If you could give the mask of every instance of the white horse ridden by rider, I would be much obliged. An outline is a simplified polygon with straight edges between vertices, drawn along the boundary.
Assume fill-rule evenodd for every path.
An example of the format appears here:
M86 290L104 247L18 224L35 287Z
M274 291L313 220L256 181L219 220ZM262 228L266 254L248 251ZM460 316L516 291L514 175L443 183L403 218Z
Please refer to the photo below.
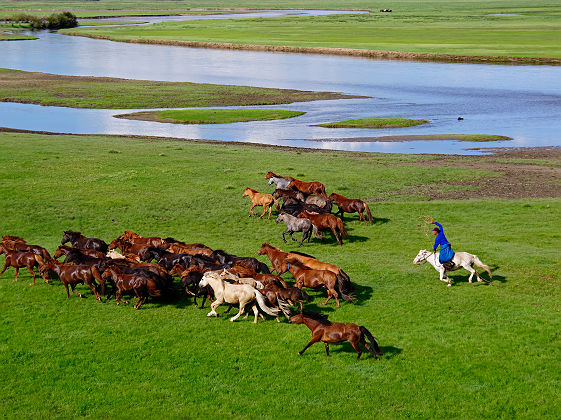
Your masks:
M470 272L469 283L472 283L473 276L476 275L478 283L485 281L480 277L478 272L473 267L473 265L480 267L487 271L492 280L492 275L489 267L481 262L477 256L466 252L456 252L451 261L454 264L452 268L445 268L439 261L439 252L432 252L425 250L420 250L413 262L414 264L418 264L423 261L428 261L440 274L440 280L443 281L448 282L448 286L451 286L451 280L446 273L448 271L454 271L463 267Z
M232 322L236 321L244 312L246 305L251 304L251 308L255 314L254 323L257 323L258 313L257 305L266 313L276 317L280 311L273 308L269 308L266 303L264 296L256 289L250 285L246 284L230 284L222 279L220 273L209 271L204 274L199 284L200 287L210 285L214 292L216 300L211 305L211 311L206 316L219 316L215 309L224 302L232 304L239 304L239 312L229 320Z

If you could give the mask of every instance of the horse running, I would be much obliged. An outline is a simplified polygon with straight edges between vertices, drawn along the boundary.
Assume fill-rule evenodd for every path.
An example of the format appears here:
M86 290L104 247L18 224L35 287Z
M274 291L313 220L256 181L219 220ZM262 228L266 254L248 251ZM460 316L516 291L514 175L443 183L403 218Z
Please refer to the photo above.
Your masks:
M34 267L40 267L40 265L44 263L43 257L32 252L10 250L4 245L0 244L0 255L5 253L5 264L3 269L0 273L0 277L5 272L8 267L15 267L15 277L14 282L17 282L17 278L19 273L19 268L26 267L34 279L31 285L35 285L35 276ZM43 275L42 276L45 282L48 283L47 277Z
M343 212L350 213L358 212L359 216L359 223L364 220L365 224L368 224L366 217L362 214L365 212L371 224L373 222L373 218L371 214L370 210L367 204L363 201L359 199L350 199L342 195L335 193L333 193L328 196L332 200L337 204L338 210L336 214L340 214L341 220L343 217Z
M122 292L133 290L138 298L138 300L134 306L135 309L139 309L148 296L161 296L161 292L158 288L156 283L153 278L136 273L130 274L123 273L117 266L109 266L104 272L102 276L105 279L112 278L117 289L115 297L117 305L119 305L121 301ZM122 300L126 305L129 301Z
M336 216L332 214L321 214L311 213L307 211L303 211L297 216L299 217L308 219L315 225L318 230L325 230L330 229L335 237L339 246L343 245L342 244L342 237L346 237L348 236L347 232L344 227L342 220Z
M329 356L329 343L336 343L348 340L351 344L357 353L357 360L361 358L362 351L358 343L362 343L375 359L379 359L376 354L382 356L383 354L372 334L363 326L359 326L352 323L346 323L332 322L328 320L326 315L322 315L314 312L305 311L290 318L288 323L304 324L312 331L312 339L299 353L301 356L309 346L319 341L324 342L327 356ZM368 345L365 338L371 342L373 349Z
M61 243L63 245L69 241L74 247L82 248L91 249L105 253L107 253L108 249L108 245L102 240L97 238L90 238L86 237L79 232L68 230L64 232L64 234Z
M312 223L309 219L305 218L301 218L295 217L286 213L281 212L276 219L276 223L283 221L286 226L286 230L282 234L283 241L286 243L285 234L289 232L290 238L294 241L298 241L291 235L295 232L302 231L302 238L298 246L299 248L307 238L309 242L313 232L318 237L318 231L316 227Z
M288 187L289 188L295 189L305 194L309 195L314 194L324 196L326 196L325 187L322 183L316 181L312 182L307 182L296 179L293 179L290 183Z
M340 307L339 299L339 295L336 290L338 283L338 278L336 274L328 270L321 270L309 269L298 262L289 258L289 271L293 276L296 282L295 287L302 289L303 287L316 288L325 287L327 291L327 299L320 304L325 305L333 297L336 302L336 307ZM346 294L342 293L343 297L347 296Z
M440 274L440 280L448 283L448 286L451 286L451 280L446 273L449 271L455 271L463 267L470 272L469 283L472 283L473 276L476 275L478 283L485 281L480 277L478 272L473 268L473 264L486 270L492 280L492 275L489 267L481 262L477 256L466 252L456 252L451 260L454 264L453 268L447 269L439 262L439 252L432 252L425 250L420 250L413 262L414 264L418 264L424 261L428 261Z
M249 218L252 214L257 215L253 212L253 208L257 206L263 206L264 210L260 217L261 219L268 210L269 212L268 219L270 219L272 208L271 204L274 202L276 206L277 212L280 208L278 201L270 194L262 194L255 190L247 187L241 197L249 196L252 202L249 212Z
M77 284L86 284L91 289L95 296L96 300L101 301L96 285L95 280L96 280L103 284L104 282L96 266L91 266L83 264L67 264L59 262L55 260L51 260L43 264L39 269L41 274L43 275L50 271L56 272L67 291L67 298L70 298L69 291L69 284L73 293L80 297L84 296L74 290Z
M265 242L258 251L258 255L267 255L272 265L272 271L276 271L277 274L280 275L288 271L288 264L285 259L288 257L288 253L284 252L277 248Z
M249 304L254 313L254 323L257 323L258 314L257 305L266 313L276 317L279 312L277 309L269 308L266 304L264 296L256 289L249 285L245 284L234 285L224 281L217 272L206 272L203 276L199 284L201 288L210 285L214 292L216 299L211 305L211 311L206 315L219 317L216 308L224 302L232 304L239 304L239 313L230 318L231 323L235 321L244 313L245 307Z
M276 187L276 189L288 189L290 184L291 180L280 176L275 175L271 175L269 178L268 186L274 183Z

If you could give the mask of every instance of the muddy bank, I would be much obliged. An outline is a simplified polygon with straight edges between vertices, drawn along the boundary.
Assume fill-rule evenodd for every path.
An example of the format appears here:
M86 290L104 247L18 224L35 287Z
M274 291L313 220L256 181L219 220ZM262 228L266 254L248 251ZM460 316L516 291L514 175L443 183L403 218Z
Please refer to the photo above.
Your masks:
M506 141L512 140L512 138L506 136L477 134L437 134L429 135L414 135L367 137L337 138L311 139L305 139L306 141L321 142L397 142L420 141L448 141L452 140L459 141L466 141L471 142L475 141L479 142Z

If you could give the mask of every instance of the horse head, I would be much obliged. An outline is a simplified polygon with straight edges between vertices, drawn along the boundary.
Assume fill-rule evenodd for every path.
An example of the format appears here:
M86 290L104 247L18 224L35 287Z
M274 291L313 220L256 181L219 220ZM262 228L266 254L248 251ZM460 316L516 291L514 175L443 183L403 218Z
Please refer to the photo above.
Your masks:
M299 314L292 316L288 319L289 324L290 323L301 324L304 322L304 318L302 313L299 313Z
M429 251L425 250L420 250L413 262L414 264L418 264L421 262L426 260L431 253Z
M81 234L81 233L76 231L68 230L64 232L64 235L61 241L61 244L65 244L65 243L74 241L75 240L82 235Z

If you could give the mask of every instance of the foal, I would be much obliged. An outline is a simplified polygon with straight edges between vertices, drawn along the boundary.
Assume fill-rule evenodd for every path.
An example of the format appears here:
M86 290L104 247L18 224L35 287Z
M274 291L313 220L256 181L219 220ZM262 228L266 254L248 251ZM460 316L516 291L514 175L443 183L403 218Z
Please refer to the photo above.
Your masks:
M249 211L249 218L252 214L257 215L253 212L253 208L257 206L263 206L264 210L260 217L261 219L269 209L268 219L270 219L272 208L271 204L274 202L276 206L277 212L280 208L278 201L270 194L262 194L255 190L247 187L241 197L249 196L252 202L252 205Z

